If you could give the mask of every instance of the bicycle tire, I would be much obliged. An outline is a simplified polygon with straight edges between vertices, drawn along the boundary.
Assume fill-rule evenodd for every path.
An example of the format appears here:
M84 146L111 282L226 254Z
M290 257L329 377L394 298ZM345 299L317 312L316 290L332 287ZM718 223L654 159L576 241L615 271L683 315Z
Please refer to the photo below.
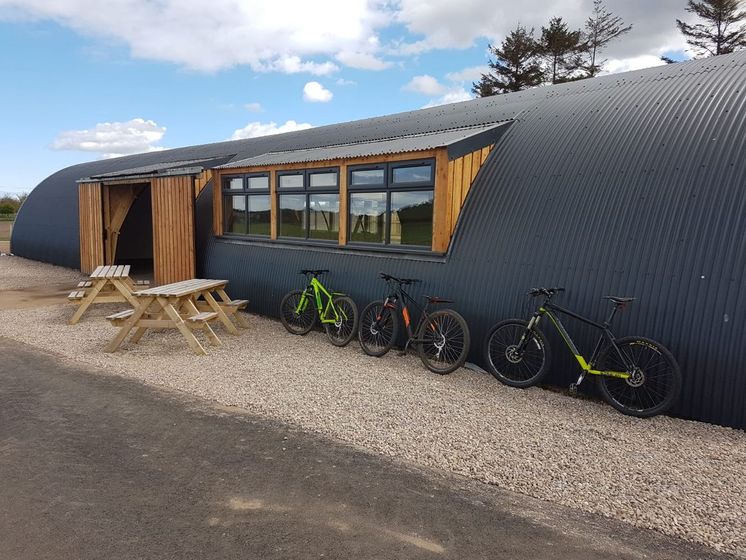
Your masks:
M526 388L539 384L548 371L551 360L551 349L545 336L537 327L531 330L532 338L528 343L522 356L511 355L511 351L515 349L519 343L528 326L528 322L517 319L509 319L496 324L489 330L485 343L484 359L489 372L502 383L509 386L519 388Z
M633 363L638 366L642 374L641 378L620 379L607 376L598 376L598 386L605 400L623 414L643 418L651 417L665 412L677 401L681 391L682 382L680 368L670 351L658 342L643 337L629 336L615 341L620 350ZM601 354L594 368L599 370L625 371L624 363L610 344Z
M388 353L398 338L399 322L395 310L383 307L384 301L378 300L370 303L366 306L360 316L358 332L358 337L361 348L368 356L380 357ZM382 322L377 329L372 329L380 314Z
M357 333L358 321L358 311L355 303L349 296L335 296L333 302L342 320L337 324L324 323L324 327L329 341L334 345L340 347L346 346Z
M280 318L283 325L291 334L300 335L304 335L311 331L316 323L317 317L316 307L311 297L307 299L306 309L299 314L294 313L297 307L304 290L293 290L284 296L281 302L280 309Z
M420 326L417 337L417 350L425 367L436 374L445 375L454 371L464 364L468 354L470 343L470 333L465 319L455 311L448 309L443 309L430 314Z

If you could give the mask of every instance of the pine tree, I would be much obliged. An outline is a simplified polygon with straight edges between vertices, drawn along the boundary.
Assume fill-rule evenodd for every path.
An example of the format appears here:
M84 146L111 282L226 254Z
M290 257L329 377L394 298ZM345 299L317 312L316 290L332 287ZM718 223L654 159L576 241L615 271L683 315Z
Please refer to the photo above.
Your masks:
M549 27L542 27L542 34L540 44L542 53L548 67L546 74L548 78L551 78L550 83L555 84L573 80L578 78L575 73L583 64L581 55L585 50L585 46L581 40L581 30L571 31L561 17L553 17L549 23Z
M489 50L496 59L489 62L490 72L482 75L480 81L472 84L472 92L480 97L484 97L501 93L520 91L532 87L540 85L543 80L543 74L539 60L540 47L534 38L534 29L528 30L519 24L505 39L501 44L500 48L490 45Z
M598 61L597 56L611 41L627 33L632 29L632 25L625 25L622 18L609 12L602 0L594 0L592 14L586 21L582 38L587 50L587 62L583 65L589 77L594 77L602 68L605 61Z
M742 0L704 0L700 1L688 0L686 11L699 17L703 22L691 25L677 19L677 26L695 52L699 56L712 56L731 53L742 48L746 47L746 26L742 23L746 18L746 11L742 10Z

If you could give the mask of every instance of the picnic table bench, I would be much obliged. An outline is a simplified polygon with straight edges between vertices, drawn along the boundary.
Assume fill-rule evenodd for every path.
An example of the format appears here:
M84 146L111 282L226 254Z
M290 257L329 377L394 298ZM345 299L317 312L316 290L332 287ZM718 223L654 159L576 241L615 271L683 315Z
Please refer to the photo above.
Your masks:
M180 331L195 354L206 355L206 351L194 334L193 330L201 330L205 332L211 345L218 346L222 344L210 325L212 321L219 320L231 334L237 334L237 328L231 321L228 315L232 315L241 326L247 326L235 311L246 306L243 300L230 300L225 291L228 280L193 279L133 292L132 296L136 301L135 308L106 317L113 324L122 328L106 348L106 352L113 352L117 350L132 330L136 329L130 341L137 343L149 328L162 329L176 329ZM211 293L218 293L221 301L217 301Z
M81 281L68 296L68 300L80 306L70 319L68 324L76 324L91 305L95 303L129 303L135 307L137 300L131 295L135 290L143 288L150 284L146 281L136 281L130 278L130 265L107 265L97 267L90 276L89 281Z

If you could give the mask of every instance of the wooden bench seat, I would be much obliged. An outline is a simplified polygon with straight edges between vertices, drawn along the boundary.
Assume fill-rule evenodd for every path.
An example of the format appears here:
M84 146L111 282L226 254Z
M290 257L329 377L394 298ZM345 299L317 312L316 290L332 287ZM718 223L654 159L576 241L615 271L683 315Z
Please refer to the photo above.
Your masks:
M82 300L85 296L85 291L81 290L79 291L75 290L77 291L73 291L68 295L68 299L72 301L77 301Z
M189 323L206 323L215 319L218 318L218 314L215 312L201 312L187 318L186 321Z
M248 305L249 301L247 300L231 300L230 302L222 304L220 305L225 305L226 307L230 307L238 309L245 309Z
M89 288L92 286L92 282L88 281L82 281L78 283L77 288Z
M122 323L131 317L134 313L133 308L128 310L122 311L106 317L106 319L110 321L113 325L118 325Z
M135 283L136 286L150 286L150 281L146 280L137 280Z

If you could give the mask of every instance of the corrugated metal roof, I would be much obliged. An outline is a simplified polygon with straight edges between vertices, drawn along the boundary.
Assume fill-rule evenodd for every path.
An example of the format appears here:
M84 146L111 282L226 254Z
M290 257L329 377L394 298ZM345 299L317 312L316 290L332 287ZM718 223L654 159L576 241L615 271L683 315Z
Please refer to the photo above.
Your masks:
M185 171L203 169L213 167L226 161L226 157L218 158L205 158L153 163L146 165L128 168L110 172L92 175L80 181L100 179L112 179L120 177L153 175L171 173L181 170Z
M458 128L425 133L413 134L373 141L355 142L304 149L269 152L261 155L230 162L219 167L224 169L321 161L410 152L424 151L436 148L448 147L480 137L485 137L484 143L474 149L493 143L496 135L487 133L498 132L499 128L507 124L507 122L501 122L469 127Z

